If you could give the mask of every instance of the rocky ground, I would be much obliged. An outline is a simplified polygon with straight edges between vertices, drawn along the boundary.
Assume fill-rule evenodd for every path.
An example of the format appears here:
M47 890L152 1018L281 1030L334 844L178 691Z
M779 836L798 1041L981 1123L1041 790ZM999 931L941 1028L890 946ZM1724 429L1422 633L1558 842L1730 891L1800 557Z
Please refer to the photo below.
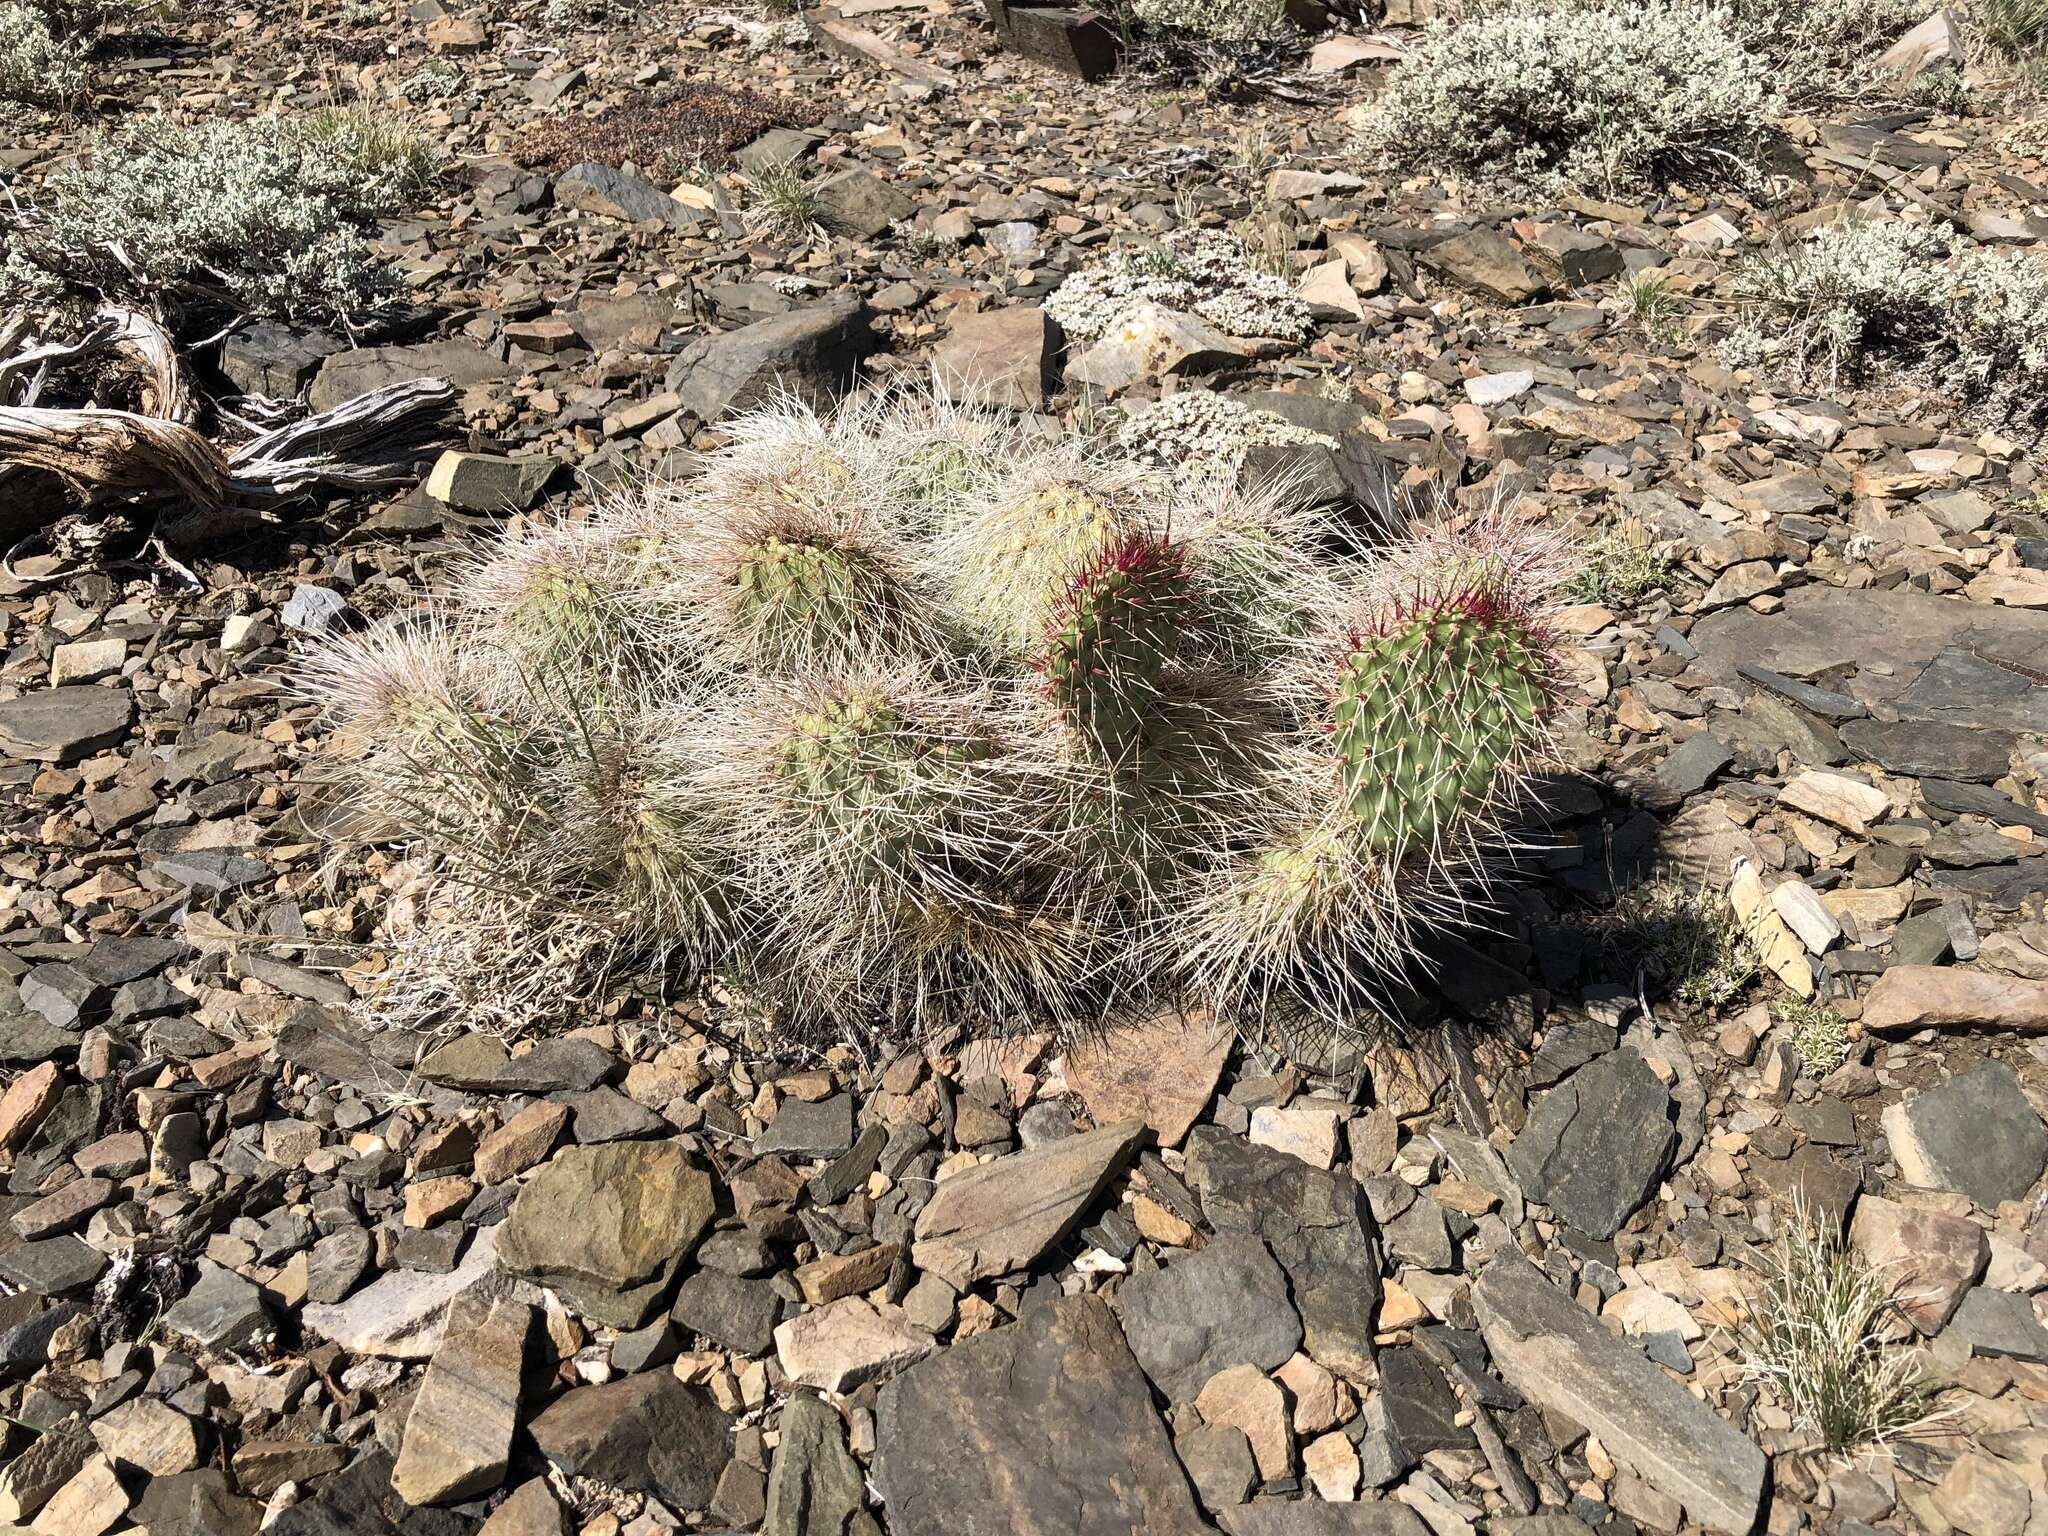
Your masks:
M2048 1124L2048 530L2029 431L1897 377L1814 398L1715 360L1744 252L1861 204L1931 207L1990 241L2048 241L2048 175L2014 114L1862 111L1789 119L1768 194L1517 202L1361 165L1342 115L1370 91L1375 45L1330 43L1295 92L1228 103L1143 80L1082 86L999 52L972 6L856 0L810 38L788 15L667 6L567 22L524 4L374 16L313 0L297 14L203 13L101 67L99 111L254 112L397 93L449 154L443 195L383 235L419 301L411 323L366 342L256 325L223 344L220 387L329 404L390 379L431 373L462 388L469 452L403 497L337 502L261 540L196 553L197 591L143 565L85 569L29 553L0 582L0 1215L0 1528L50 1536L633 1531L1393 1533L2048 1531ZM1452 949L1401 1040L1256 1042L1174 1015L1067 1046L1039 1036L789 1060L694 1013L631 1004L539 1044L369 1031L349 1007L379 976L377 925L412 877L391 851L336 853L321 836L320 723L290 692L298 637L408 606L509 503L541 516L695 446L778 375L838 384L930 369L1055 422L1181 387L1229 389L1332 436L1331 485L1510 488L1578 534L1591 571L1566 618L1571 678L1553 812L1499 926ZM1744 1320L1796 1205L1900 1280L1899 1324L1943 1417L1885 1450L1833 1457L1741 1361ZM1180 331L1068 354L1035 303L1113 242L1193 224L1236 226L1295 250L1320 323L1303 348L1256 359ZM740 167L809 154L835 231L806 249L749 230ZM1 156L24 188L74 152L89 121L26 120ZM1631 314L1622 282L1664 273L1674 313Z

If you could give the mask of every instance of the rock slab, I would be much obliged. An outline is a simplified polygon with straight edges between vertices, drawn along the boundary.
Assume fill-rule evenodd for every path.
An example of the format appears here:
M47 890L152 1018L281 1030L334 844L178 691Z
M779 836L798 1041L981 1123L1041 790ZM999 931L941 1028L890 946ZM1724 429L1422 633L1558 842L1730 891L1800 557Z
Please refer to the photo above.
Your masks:
M1490 1263L1473 1290L1473 1301L1491 1357L1503 1378L1527 1399L1595 1433L1614 1461L1656 1490L1681 1503L1689 1517L1713 1529L1741 1536L1756 1524L1767 1465L1759 1448L1666 1374L1630 1343L1614 1336L1519 1255L1510 1254Z
M1539 1098L1509 1152L1508 1166L1527 1197L1547 1205L1568 1224L1591 1237L1609 1239L1648 1196L1662 1175L1678 1140L1669 1093L1636 1050L1623 1047L1593 1062Z
M1206 1529L1164 1426L1152 1406L1150 1387L1106 1302L1087 1294L1034 1307L1018 1322L955 1345L903 1373L883 1389L877 1402L874 1480L883 1494L891 1536L1131 1536L1192 1536Z
M493 1490L503 1481L517 1422L522 1371L532 1312L525 1304L506 1298L494 1303L480 1325L446 1335L431 1361L408 1416L392 1480L393 1489L414 1506L456 1502Z

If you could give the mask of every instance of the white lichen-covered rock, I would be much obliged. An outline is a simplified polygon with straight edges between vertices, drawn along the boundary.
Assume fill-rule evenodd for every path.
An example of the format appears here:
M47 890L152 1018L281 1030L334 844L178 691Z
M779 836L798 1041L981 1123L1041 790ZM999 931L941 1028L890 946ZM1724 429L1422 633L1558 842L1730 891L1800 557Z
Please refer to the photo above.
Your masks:
M1252 448L1268 446L1336 446L1334 439L1295 425L1274 412L1252 408L1225 395L1207 391L1188 391L1164 399L1132 413L1118 428L1117 446L1134 457L1157 464L1180 465L1195 462L1218 462L1234 468Z
M1102 265L1071 274L1043 307L1072 340L1093 341L1108 332L1133 308L1147 302L1197 315L1228 336L1303 341L1313 330L1309 310L1286 279L1254 268L1242 244L1227 233L1197 230L1171 233L1155 247L1116 250Z
M1585 8L1513 0L1499 9L1431 27L1360 121L1367 148L1428 166L1611 192L1685 175L1740 180L1781 102L1766 85L1771 71L1739 38L1727 13L1674 0L1620 0Z

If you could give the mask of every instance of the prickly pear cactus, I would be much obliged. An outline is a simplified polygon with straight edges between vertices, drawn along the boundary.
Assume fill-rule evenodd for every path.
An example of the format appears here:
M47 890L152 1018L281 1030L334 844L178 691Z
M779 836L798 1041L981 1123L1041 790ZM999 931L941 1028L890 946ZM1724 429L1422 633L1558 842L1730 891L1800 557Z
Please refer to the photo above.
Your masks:
M1489 807L1502 774L1526 756L1538 738L1547 705L1548 658L1513 615L1481 595L1432 605L1397 617L1372 634L1360 636L1338 665L1333 716L1333 739L1346 801L1366 848L1389 857L1441 845L1460 819Z
M1081 738L1110 762L1121 762L1141 748L1148 723L1159 719L1163 679L1188 621L1189 583L1183 552L1166 540L1133 534L1099 553L1071 575L1050 617L1043 665L1049 697Z
M1372 549L1290 482L1237 483L1104 455L1099 444L1030 444L1007 418L899 395L856 400L825 420L790 402L740 417L697 475L599 506L589 520L502 545L460 581L427 626L332 640L315 686L368 744L340 767L360 806L401 823L432 888L373 1009L417 1025L449 1016L521 1029L600 1000L611 978L682 966L768 1008L790 1028L1075 1023L1168 994L1249 1019L1286 1007L1340 1020L1361 1003L1357 977L1404 964L1416 931L1451 914L1545 742L1552 660L1542 614L1561 573L1509 511L1419 528Z

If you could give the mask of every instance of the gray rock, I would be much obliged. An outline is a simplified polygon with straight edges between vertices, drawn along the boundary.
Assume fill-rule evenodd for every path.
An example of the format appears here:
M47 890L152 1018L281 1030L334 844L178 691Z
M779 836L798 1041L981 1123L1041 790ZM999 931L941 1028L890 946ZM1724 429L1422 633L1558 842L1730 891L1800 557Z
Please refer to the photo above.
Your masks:
M764 1355L773 1345L773 1331L781 1316L781 1300L770 1280L741 1278L710 1269L700 1269L683 1281L670 1314L677 1326L744 1355Z
M1766 1463L1761 1450L1623 1339L1612 1334L1516 1252L1494 1259L1474 1287L1473 1301L1492 1360L1504 1379L1533 1402L1596 1434L1612 1459L1651 1487L1682 1504L1687 1515L1707 1527L1741 1536L1755 1525L1762 1500Z
M2034 1313L2031 1300L2027 1295L1980 1286L1965 1292L1945 1330L1967 1343L1975 1355L2048 1363L2048 1329L2043 1328Z
M851 1095L842 1093L814 1102L793 1098L786 1099L761 1137L755 1143L756 1153L821 1159L836 1158L849 1151L853 1142L853 1103Z
M2010 1066L1994 1059L1887 1109L1882 1124L1906 1182L1925 1188L1960 1190L1985 1211L1993 1211L2001 1201L2021 1199L2048 1166L2048 1134Z
M666 1372L654 1372L574 1389L553 1403L527 1426L542 1455L568 1475L590 1478L628 1491L654 1493L676 1510L702 1508L709 1500L729 1456L732 1420L700 1392Z
M858 166L816 181L812 189L822 208L829 228L870 239L886 231L892 223L911 217L916 211L916 205L906 194Z
M2011 732L1979 729L1933 720L1900 719L1892 722L1867 719L1846 722L1840 730L1841 741L1860 758L1878 763L1895 773L1988 783L2008 774L2016 738Z
M1474 229L1435 243L1419 254L1420 263L1464 287L1507 304L1525 304L1547 292L1550 284L1508 240L1495 229Z
M320 634L342 623L350 612L349 604L343 595L331 588L310 584L296 585L280 612L280 619L288 629L307 634Z
M134 719L134 701L131 691L84 684L37 690L0 702L0 757L65 765L121 742Z
M657 186L601 163L584 161L559 174L553 186L556 204L630 223L657 221L674 228L693 228L704 220L704 211L677 201Z
M560 461L547 457L511 458L499 455L450 450L444 451L435 464L425 484L426 493L447 506L464 511L493 514L526 509L536 501L563 467Z
M1651 1194L1678 1142L1670 1094L1635 1050L1624 1046L1589 1065L1539 1097L1509 1153L1508 1165L1528 1198L1547 1204L1560 1218L1591 1237L1608 1239Z
M825 136L811 130L788 127L774 127L734 153L734 162L751 176L773 167L808 157Z
M1257 1483L1257 1466L1247 1438L1241 1429L1229 1424L1204 1424L1180 1437L1174 1445L1204 1507L1213 1514L1242 1504Z
M235 1273L209 1260L200 1260L197 1280L188 1292L165 1313L163 1321L168 1332L190 1339L206 1349L217 1351L245 1348L272 1325L258 1287Z
M856 1536L860 1530L875 1528L865 1513L865 1486L861 1470L846 1447L844 1427L837 1410L818 1396L799 1392L785 1402L779 1427L780 1435L768 1481L762 1536Z
M1403 1503L1385 1499L1359 1503L1330 1503L1308 1500L1295 1502L1263 1498L1240 1508L1219 1512L1218 1521L1228 1536L1428 1536L1430 1529L1419 1514Z
M419 378L439 378L459 391L512 377L516 370L469 341L449 339L418 344L358 349L337 353L325 359L310 389L310 403L315 411L324 411L388 385Z
M1254 1144L1211 1124L1193 1129L1187 1141L1187 1171L1209 1223L1219 1231L1247 1232L1262 1237L1289 1278L1308 1353L1325 1366L1356 1381L1369 1380L1374 1324L1381 1293L1374 1224L1361 1187L1348 1174L1319 1169L1290 1154Z
M337 1343L350 1352L411 1360L430 1358L441 1342L449 1310L456 1299L493 1283L501 1225L480 1229L456 1269L443 1275L400 1270L386 1273L336 1305L309 1304L300 1311L304 1329Z
M781 387L819 404L851 387L873 342L866 309L857 298L822 302L734 330L701 337L678 355L666 374L666 385L698 419L709 423L767 400Z
M300 330L273 322L257 321L234 330L222 344L219 365L222 373L243 392L288 401L296 399L314 377L325 358L344 349L347 343L325 332Z
M979 1280L1029 1266L1073 1229L1131 1155L1144 1129L1139 1121L1119 1122L1033 1150L999 1157L943 1180L917 1218L912 1258L917 1267L931 1271L959 1291Z
M1150 1387L1103 1300L1084 1294L1029 1309L1020 1321L959 1343L906 1370L883 1388L876 1406L876 1452L871 1475L884 1498L891 1536L957 1536L969 1529L1024 1536L1193 1536L1204 1529L1184 1473L1151 1402Z
M331 1305L342 1301L353 1289L367 1271L374 1253L374 1241L368 1231L360 1227L346 1226L324 1236L315 1243L308 1256L307 1299L315 1303Z
M1438 1368L1413 1347L1382 1350L1378 1356L1382 1410L1381 1424L1390 1437L1395 1458L1409 1467L1420 1463L1423 1457L1437 1450L1470 1449L1477 1444L1471 1430L1455 1422L1461 1406Z
M572 1306L594 1321L624 1329L640 1328L661 1304L682 1262L713 1217L715 1204L711 1179L677 1142L624 1142L564 1149L521 1187L508 1215L498 1247L500 1262L508 1272L559 1289Z
M1200 1251L1153 1271L1133 1275L1118 1292L1115 1304L1130 1348L1155 1385L1174 1403L1191 1400L1213 1374L1246 1362L1270 1371L1288 1360L1302 1341L1301 1323L1288 1296L1286 1275L1259 1238L1245 1233L1224 1233Z

